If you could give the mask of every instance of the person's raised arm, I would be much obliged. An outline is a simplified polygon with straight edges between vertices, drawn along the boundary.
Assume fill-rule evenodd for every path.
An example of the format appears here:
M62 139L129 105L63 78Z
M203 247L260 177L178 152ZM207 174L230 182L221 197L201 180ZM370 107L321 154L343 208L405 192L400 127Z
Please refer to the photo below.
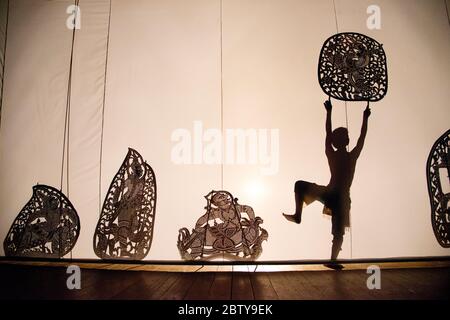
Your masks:
M331 118L332 112L332 105L330 99L324 102L324 105L327 112L326 121L326 138L325 145L326 149L326 154L333 152L332 143L331 144L332 128Z
M371 111L369 107L369 102L368 102L363 114L363 122L362 124L360 136L355 147L352 151L353 154L358 158L363 148L367 131L368 123L368 119L371 113Z

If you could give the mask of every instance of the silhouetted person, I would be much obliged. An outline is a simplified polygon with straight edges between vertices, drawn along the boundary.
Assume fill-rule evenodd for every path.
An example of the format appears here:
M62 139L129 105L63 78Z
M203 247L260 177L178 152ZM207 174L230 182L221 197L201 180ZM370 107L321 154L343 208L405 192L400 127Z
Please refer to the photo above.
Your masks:
M350 206L350 189L354 175L357 160L363 148L364 142L366 136L368 119L371 113L368 102L363 115L363 120L360 137L354 149L348 152L347 147L349 143L348 131L346 128L340 127L332 131L331 117L332 111L332 105L330 100L326 100L324 104L327 112L326 125L326 132L325 151L328 161L331 173L330 183L326 186L322 186L312 183L300 180L295 183L295 197L296 209L294 215L289 215L283 214L287 220L300 224L302 215L303 203L309 204L317 199L325 205L323 213L332 216L332 228L333 240L331 256L331 260L336 260L343 243L343 237L345 233L345 228L350 226L349 216Z

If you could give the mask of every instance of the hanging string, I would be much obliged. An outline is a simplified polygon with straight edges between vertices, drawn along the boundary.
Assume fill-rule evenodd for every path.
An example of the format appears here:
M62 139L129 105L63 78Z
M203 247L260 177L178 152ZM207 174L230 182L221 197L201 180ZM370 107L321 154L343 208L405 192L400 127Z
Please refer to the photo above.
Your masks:
M2 68L1 79L0 100L0 129L1 127L1 121L2 107L3 97L4 79L6 60L6 56L7 36L8 32L9 12L9 0L7 2L6 14L5 33L5 37L3 47L3 55Z
M224 159L225 161L224 152L224 127L223 98L223 2L224 1L220 0L220 93L221 97L220 106L221 128L222 140L222 150L221 159L222 157L221 166L221 190L225 189L224 188Z
M108 21L107 38L105 58L104 80L103 95L101 125L100 149L99 166L99 216L101 216L102 204L102 193L101 195L102 189L102 166L103 148L104 126L105 103L106 99L106 95L107 73L108 62L109 50L110 30L111 18L111 14L112 0L110 0L109 5L109 14Z
M333 0L333 6L335 21L336 33L339 33L339 27L337 15L336 5L335 0ZM348 116L347 101L344 102L345 106L345 114L346 128L348 132ZM350 258L352 258L352 232L351 223L350 224L350 248ZM349 213L349 220L351 221L351 210ZM347 144L347 152L349 152L349 147Z
M224 188L224 163L225 159L224 140L224 121L223 116L224 118L223 107L223 0L220 0L220 57L220 94L221 98L220 105L221 130L221 135L222 139L221 148L222 152L221 153L221 190L225 189ZM225 261L224 254L222 251L222 261Z
M445 7L447 15L447 17L449 25L450 27L450 22L449 9L447 4L447 0L443 0L444 2Z
M66 100L65 117L64 129L63 142L63 146L61 166L60 192L63 193L64 169L64 161L66 158L66 195L69 199L69 155L70 147L69 149L70 137L70 117L71 101L72 79L73 63L74 47L76 28L76 23L78 20L79 0L75 0L74 3L75 7L74 16L74 20L72 32L71 53L70 55L69 70L67 92ZM61 194L60 205L60 220L61 222L62 210L62 196ZM59 255L61 255L61 234L59 237ZM70 252L70 259L72 259L72 249ZM69 232L70 234L70 227Z
M62 155L61 168L60 189L61 193L63 191L64 173L64 166L65 168L64 160L66 160L66 179L67 197L69 194L69 146L68 148L69 143L70 117L71 99L72 81L73 59L74 47L76 28L74 22L74 26L72 32L71 52L70 56L69 69L68 82L66 99L65 118L64 129L63 142ZM74 21L77 19L78 9L75 10ZM75 6L79 7L78 6L79 0L75 0ZM65 155L67 151L67 156Z
M334 11L335 21L336 32L339 33L338 22L337 18L337 14L335 0L333 0L333 7Z

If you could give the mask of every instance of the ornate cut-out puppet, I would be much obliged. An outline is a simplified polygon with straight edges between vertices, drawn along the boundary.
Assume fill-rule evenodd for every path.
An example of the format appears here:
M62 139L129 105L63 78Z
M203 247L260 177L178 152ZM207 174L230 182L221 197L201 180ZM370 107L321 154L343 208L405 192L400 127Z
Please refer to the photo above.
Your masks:
M427 178L431 209L431 220L434 233L437 240L440 245L445 248L450 248L450 130L448 130L439 138L437 140L432 147L427 162Z
M212 191L205 197L207 200L206 213L201 216L197 221L191 234L187 228L180 229L179 233L177 246L183 259L188 260L205 260L223 257L232 260L253 260L258 258L262 251L262 241L267 240L268 236L268 232L259 226L263 221L260 217L256 217L253 210L250 206L238 204L237 200L228 191ZM242 217L243 213L248 217Z
M329 98L324 104L327 112L326 121L326 130L325 151L330 169L331 175L330 181L327 186L322 186L309 182L300 180L296 182L294 187L296 208L294 214L289 215L283 214L288 221L300 224L302 216L303 206L317 200L324 204L323 214L331 215L333 240L331 254L332 265L338 267L334 262L337 258L342 246L345 230L350 227L350 190L354 177L357 160L363 148L370 114L369 101L377 101L383 98L387 91L387 75L386 58L382 46L373 39L358 33L339 33L327 39L321 50L318 69L318 75L320 86ZM347 101L367 101L367 105L364 111L360 136L354 150L348 151L349 138L347 128L342 127L332 130L332 107L331 98Z
M75 209L67 197L58 190L52 187L44 185L37 185L33 187L33 194L31 198L18 215L11 227L4 241L4 248L6 256L22 256L33 257L60 258L70 252L75 245L79 235L80 229L80 224L78 215Z
M136 260L143 259L147 254L151 246L155 216L156 196L156 182L154 173L151 167L146 163L138 152L130 148L128 153L118 172L114 178L104 202L100 219L97 225L94 237L94 251L99 258L118 259L131 259Z
M336 34L327 39L321 49L318 67L318 73L319 83L322 89L327 95L339 100L350 101L379 101L386 95L388 87L388 83L386 57L383 47L375 40L362 34L347 32Z

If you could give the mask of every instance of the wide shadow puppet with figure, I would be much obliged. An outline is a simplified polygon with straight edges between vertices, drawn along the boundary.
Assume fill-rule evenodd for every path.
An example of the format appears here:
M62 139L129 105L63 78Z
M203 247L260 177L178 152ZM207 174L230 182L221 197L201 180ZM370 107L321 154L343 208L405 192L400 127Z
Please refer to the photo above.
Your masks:
M222 258L234 261L243 260L256 260L262 252L262 242L268 239L268 232L260 226L264 221L255 214L251 206L239 204L237 199L229 192L224 190L218 191L213 190L205 197L207 201L206 211L197 221L191 234L187 228L180 229L177 244L181 257L185 260L212 260L216 258Z
M76 210L68 198L59 190L50 186L41 184L38 184L33 187L33 193L31 198L22 209L14 221L4 241L4 250L6 256L42 258L62 258L72 250L76 243L80 232L80 221Z
M300 180L295 183L295 213L291 215L283 214L287 220L299 224L301 223L303 206L317 200L324 204L323 214L331 215L333 241L332 245L331 260L335 262L341 249L346 228L350 227L350 220L349 216L351 200L350 197L350 188L353 180L357 160L363 148L367 131L368 121L371 111L368 103L363 115L363 121L360 136L356 145L350 152L347 149L349 142L348 131L345 127L340 127L332 131L332 105L330 99L324 102L327 114L326 119L326 130L325 151L330 169L331 173L330 183L326 186L323 186L313 183Z

